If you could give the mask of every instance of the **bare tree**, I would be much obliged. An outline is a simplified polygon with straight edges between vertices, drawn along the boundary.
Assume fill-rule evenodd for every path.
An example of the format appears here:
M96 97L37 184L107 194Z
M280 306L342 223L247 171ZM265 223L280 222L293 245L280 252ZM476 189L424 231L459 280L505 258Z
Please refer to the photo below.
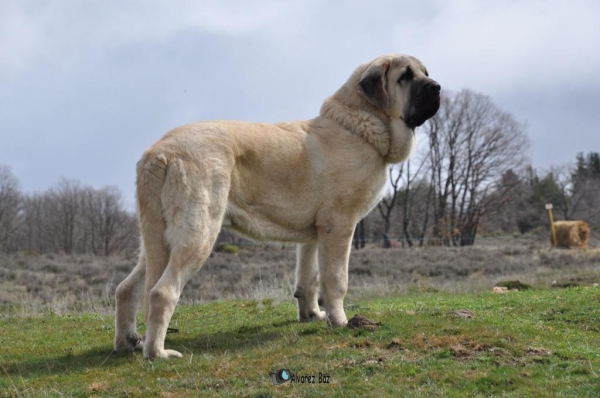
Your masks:
M132 216L125 211L121 192L115 187L106 187L97 191L91 187L84 190L82 206L83 224L82 229L84 233L86 244L94 254L108 255L120 251L127 246L130 240L136 237L135 229L132 228ZM133 227L137 228L134 222Z
M42 195L32 194L34 195L27 195L23 198L21 232L20 236L21 238L19 246L23 250L25 250L29 253L40 253L46 250L42 241L44 213L43 208L43 203L44 199Z
M18 181L8 166L0 166L0 250L6 252L14 250L16 246L16 234L18 225L19 209L21 198Z
M418 179L421 175L426 166L430 154L427 152L421 156L417 156L406 162L405 173L403 179L404 183L401 192L401 199L400 206L402 210L402 232L404 236L404 241L409 247L413 247L413 237L416 236L422 246L422 239L424 232L419 231L419 227L415 221L422 221L418 218L422 217L425 226L428 221L428 206L424 207L421 202L424 198L423 196L429 185L422 179ZM411 165L416 164L416 170L411 171ZM412 212L417 206L417 216Z
M389 237L389 233L391 224L391 217L393 213L393 210L396 205L400 188L400 183L403 172L404 164L400 164L389 167L389 190L387 195L380 202L377 207L383 220L383 229L382 234L384 242L384 248L391 248L391 242Z
M58 247L65 253L70 254L75 250L76 240L77 235L76 231L81 215L82 190L79 182L74 180L62 179L58 184L56 188L51 189L48 193L48 208L46 229L46 233L52 234Z
M524 165L529 144L525 131L525 125L519 123L509 114L498 109L487 96L464 90L456 94L444 94L440 110L426 125L426 131L429 138L431 183L436 196L434 203L434 220L433 233L435 238L442 239L445 243L464 246L473 244L477 233L481 216L495 209L501 201L497 200L498 196L494 195L496 184L504 173L510 169L517 169Z
M441 100L441 106L436 115L428 121L425 127L429 141L430 177L431 187L430 191L434 198L431 202L433 206L433 239L440 239L449 246L447 219L451 194L456 191L456 183L458 171L458 155L459 137L464 117L466 111L465 107L457 106L448 95L444 94Z

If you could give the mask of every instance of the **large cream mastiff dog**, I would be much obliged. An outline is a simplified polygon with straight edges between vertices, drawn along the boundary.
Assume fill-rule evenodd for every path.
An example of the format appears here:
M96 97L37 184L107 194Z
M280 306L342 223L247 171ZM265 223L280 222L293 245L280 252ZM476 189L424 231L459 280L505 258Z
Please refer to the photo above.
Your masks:
M164 348L165 337L170 320L185 284L206 260L222 227L256 240L297 242L296 294L299 321L326 320L330 326L343 326L347 321L343 306L348 280L348 263L355 224L379 202L385 186L388 166L407 159L415 143L415 129L436 113L440 104L440 85L429 77L425 66L417 59L408 55L388 54L360 66L337 92L325 101L318 116L314 119L272 125L234 121L212 121L185 125L174 129L145 151L137 166L137 197L142 240L139 262L130 274L117 288L115 351L127 351L143 348L144 358L182 357L179 352ZM143 297L147 329L143 341L136 331L136 314ZM325 311L321 311L318 304L319 290L323 299Z

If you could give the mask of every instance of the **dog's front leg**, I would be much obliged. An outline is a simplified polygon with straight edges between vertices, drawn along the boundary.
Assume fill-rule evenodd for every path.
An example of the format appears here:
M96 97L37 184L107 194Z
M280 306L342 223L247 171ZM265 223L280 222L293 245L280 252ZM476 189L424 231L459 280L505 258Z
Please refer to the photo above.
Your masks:
M324 300L324 305L327 316L327 322L329 326L337 327L345 325L347 321L343 306L343 301L347 290L348 282L348 264L354 227L354 223L346 223L342 224L338 223L334 223L328 224L318 229L318 257L320 276L321 293Z
M298 312L298 319L301 323L326 319L326 313L320 310L318 302L319 284L317 253L317 242L312 242L298 245L297 254L296 279L296 288L294 296L297 300Z

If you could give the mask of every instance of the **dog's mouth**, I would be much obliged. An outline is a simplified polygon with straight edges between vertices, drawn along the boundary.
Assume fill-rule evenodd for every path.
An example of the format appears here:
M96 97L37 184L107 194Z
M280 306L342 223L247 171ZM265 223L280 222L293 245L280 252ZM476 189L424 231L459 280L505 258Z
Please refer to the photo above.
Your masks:
M439 96L434 96L431 98L429 98L425 101L418 101L421 103L414 104L408 108L408 112L402 118L402 119L406 125L413 129L422 125L429 119L433 117L437 112L440 106L440 100Z

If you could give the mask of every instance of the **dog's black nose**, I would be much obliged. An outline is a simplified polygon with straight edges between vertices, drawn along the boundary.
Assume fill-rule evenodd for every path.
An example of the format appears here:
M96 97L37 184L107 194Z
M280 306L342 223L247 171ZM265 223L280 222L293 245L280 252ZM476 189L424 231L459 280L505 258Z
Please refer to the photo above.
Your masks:
M441 91L441 87L440 84L436 82L431 82L433 83L429 86L429 90L432 92L436 92L439 93Z

